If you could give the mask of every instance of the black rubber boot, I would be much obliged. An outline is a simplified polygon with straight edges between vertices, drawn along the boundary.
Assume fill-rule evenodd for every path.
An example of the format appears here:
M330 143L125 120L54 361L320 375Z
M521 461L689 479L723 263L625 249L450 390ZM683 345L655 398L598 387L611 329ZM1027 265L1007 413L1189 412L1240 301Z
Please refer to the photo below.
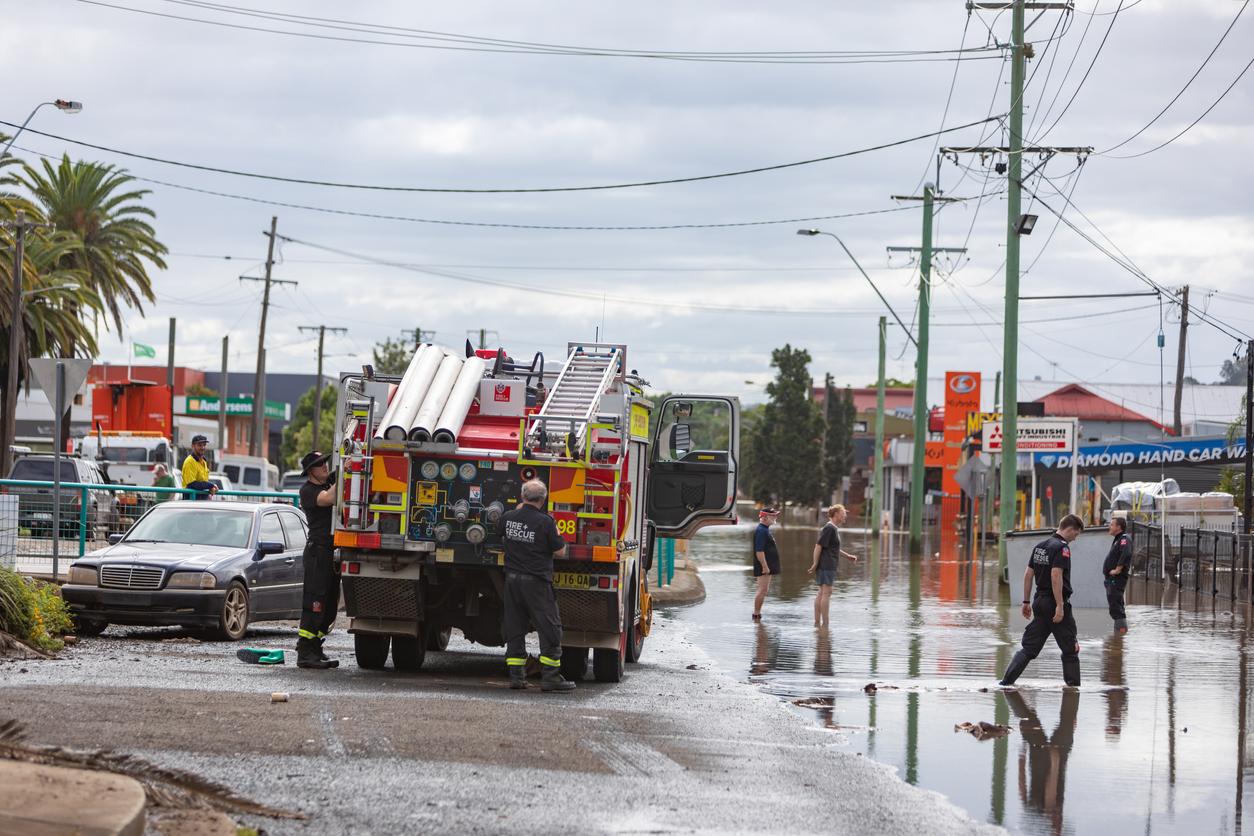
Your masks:
M524 665L512 665L507 669L509 670L510 688L518 690L527 689Z
M316 641L317 647L317 654L322 661L327 662L329 668L337 668L339 664L339 660L332 659L326 655L323 649L324 639L320 639Z
M999 684L1002 686L1012 686L1015 682L1024 671L1031 660L1023 650L1019 650L1012 659L1004 674L1002 679Z
M1116 619L1114 623L1115 631L1120 634L1124 634L1128 631L1128 627L1126 619Z
M554 666L544 665L542 673L541 690L545 692L566 692L573 691L576 687L576 683L564 679L561 674L560 667Z
M1062 663L1065 685L1070 686L1077 687L1081 685L1080 663L1078 659L1064 659Z
M299 668L322 669L329 669L336 666L337 664L323 658L319 653L318 644L313 640L302 638L297 641L297 664Z

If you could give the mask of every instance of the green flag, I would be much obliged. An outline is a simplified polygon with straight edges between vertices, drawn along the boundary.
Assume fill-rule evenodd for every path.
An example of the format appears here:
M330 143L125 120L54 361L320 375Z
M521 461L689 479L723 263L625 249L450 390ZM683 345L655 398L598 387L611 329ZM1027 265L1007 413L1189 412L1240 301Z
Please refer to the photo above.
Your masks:
M135 357L156 358L156 351L154 347L140 343L132 342L133 352Z

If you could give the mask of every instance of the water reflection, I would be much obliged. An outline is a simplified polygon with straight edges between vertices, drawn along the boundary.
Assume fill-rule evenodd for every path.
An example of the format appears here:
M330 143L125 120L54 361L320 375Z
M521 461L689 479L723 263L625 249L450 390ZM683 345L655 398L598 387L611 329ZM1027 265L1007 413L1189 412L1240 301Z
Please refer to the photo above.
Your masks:
M777 530L783 572L772 581L761 624L750 621L753 592L746 527L704 531L692 544L708 593L704 603L677 613L697 625L700 642L721 666L790 701L805 701L797 710L835 734L849 749L897 767L903 779L942 793L977 817L1026 834L1086 833L1241 832L1241 807L1246 779L1247 625L1208 596L1189 603L1133 582L1128 597L1137 629L1123 637L1112 635L1106 610L1077 611L1084 688L1063 690L1059 658L1042 653L1021 683L1021 692L1002 692L995 683L1018 643L1023 623L1006 587L996 583L994 564L968 559L910 559L899 536L878 542L844 530L845 548L865 559L842 563L832 596L831 628L813 628L814 578L805 574L818 526ZM988 721L1012 727L1011 736L981 741L953 731L956 723Z

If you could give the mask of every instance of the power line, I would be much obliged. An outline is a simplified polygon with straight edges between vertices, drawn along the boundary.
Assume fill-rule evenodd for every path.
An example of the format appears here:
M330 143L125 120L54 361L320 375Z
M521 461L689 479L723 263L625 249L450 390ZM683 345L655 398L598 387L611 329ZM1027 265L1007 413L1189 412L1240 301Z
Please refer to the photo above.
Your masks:
M1050 133L1067 112L1073 103L1086 82L1102 51L1124 6L1124 0L1120 0L1119 4L1112 16L1106 31L1081 79L1068 100L1053 122L1039 135L1034 139L1038 142ZM1076 57L1079 53L1080 46L1083 42L1084 34L1087 34L1087 25L1084 33L1082 33L1080 44L1077 44L1077 49L1072 61L1073 64ZM1066 78L1070 75L1070 65L1061 84L1065 84ZM1052 100L1049 110L1053 108Z
M1154 117L1141 128L1126 139L1098 153L1104 155L1132 141L1150 127L1169 110L1197 78L1213 57L1237 23L1249 4L1250 0L1245 0L1236 14L1217 42L1197 69L1176 94Z
M347 189L393 192L480 194L599 191L685 183L722 179L781 170L847 158L903 145L984 124L1002 117L991 117L960 125L873 146L810 159L705 175L601 185L522 188L451 188L396 186L373 184L360 184L290 177L223 168L202 164L172 160L67 138L27 127L25 132L103 152L161 164L226 175L279 182ZM17 129L19 125L0 119L0 124Z
M513 41L374 24L368 24L260 10L252 10L221 4L167 0L162 2L210 11L320 29L408 39L404 40L382 40L258 26L156 11L94 0L76 0L88 5L149 16L236 30L345 43L450 51L555 56L621 58L695 62L753 64L854 64L942 62L961 60L950 56L951 50L872 50L866 51L700 52L629 50L557 45L523 41ZM974 52L992 52L990 47L970 50Z

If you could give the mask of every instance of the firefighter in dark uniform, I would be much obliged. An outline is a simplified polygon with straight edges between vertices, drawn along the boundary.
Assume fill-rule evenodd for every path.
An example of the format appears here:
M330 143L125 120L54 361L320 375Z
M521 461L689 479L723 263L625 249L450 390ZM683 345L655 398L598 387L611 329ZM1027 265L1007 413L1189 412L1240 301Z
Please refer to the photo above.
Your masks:
M1127 625L1124 595L1131 569L1132 550L1131 539L1126 531L1126 517L1111 516L1108 532L1113 536L1113 542L1110 550L1103 563L1103 573L1109 612L1117 632L1124 635L1127 631Z
M560 670L562 627L553 584L553 560L566 554L566 543L559 533L555 521L544 509L548 488L538 479L522 484L520 505L501 516L496 530L503 540L505 554L504 619L507 665L512 689L525 689L526 635L533 624L539 636L543 691L570 691L576 687L575 683L563 679Z
M330 659L323 653L322 645L335 620L338 608L340 580L335 567L332 534L332 514L336 499L335 480L329 473L328 461L331 455L312 451L301 459L302 473L309 478L300 488L300 505L305 515L309 531L303 554L304 569L302 607L297 646L297 665L302 668L326 669L338 667L338 661Z
M1023 577L1024 598L1022 604L1022 614L1030 621L1023 635L1021 648L1012 659L1000 683L1003 687L1012 685L1041 650L1051 633L1061 651L1064 680L1067 686L1081 685L1076 625L1069 600L1072 590L1070 583L1071 556L1070 545L1083 530L1083 523L1077 515L1069 514L1063 517L1056 532L1034 547ZM1031 598L1033 582L1035 582L1035 596Z

